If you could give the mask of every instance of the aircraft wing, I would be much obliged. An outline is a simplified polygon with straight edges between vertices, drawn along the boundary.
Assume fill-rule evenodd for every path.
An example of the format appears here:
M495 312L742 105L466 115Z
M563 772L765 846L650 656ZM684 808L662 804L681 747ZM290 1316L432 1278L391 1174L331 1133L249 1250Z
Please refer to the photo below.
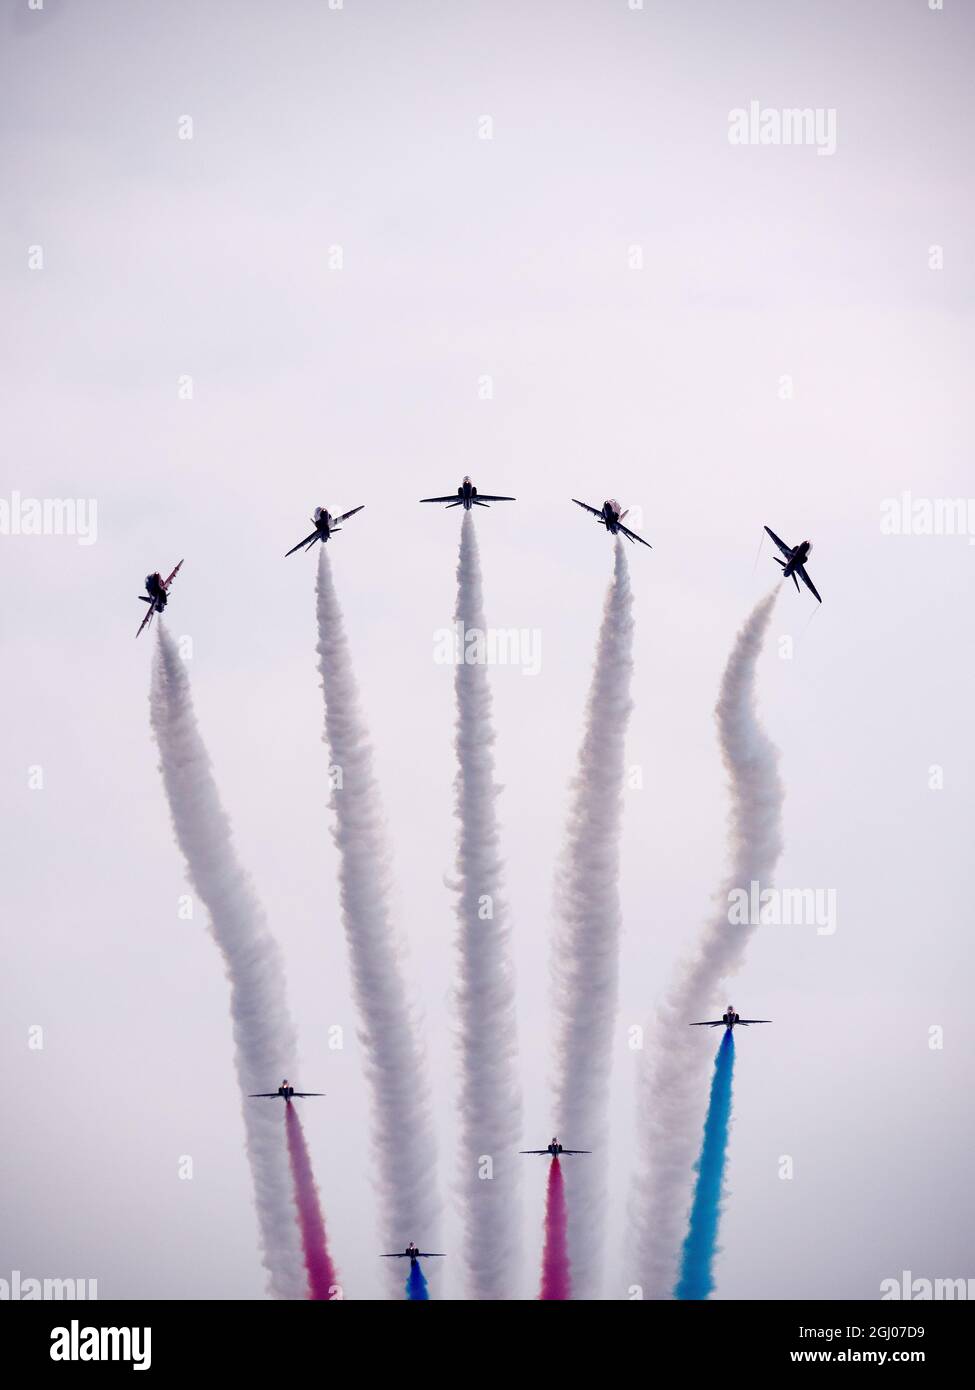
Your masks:
M567 1149L563 1149L562 1152L565 1155L575 1155L588 1154L593 1151L571 1150Z
M641 537L627 528L621 522L617 528L625 534L631 541L637 541L645 545L649 548L653 547Z
M503 496L497 496L488 494L478 493L475 500L486 502L494 502L506 500L517 500L513 497Z
M249 1098L277 1098L279 1094L277 1091L272 1093L251 1093Z
M549 1149L545 1149L541 1150L518 1151L521 1155L538 1155L543 1156L549 1153Z
M408 1252L392 1252L394 1253L383 1254L381 1258L409 1258Z
M420 503L455 503L459 500L457 493L446 496L420 499Z
M688 1026L707 1026L712 1027L724 1025L724 1019L712 1021L701 1021L692 1023Z
M426 1258L445 1257L444 1252L427 1252L419 1251L415 1253L417 1258Z
M787 545L766 525L764 529L779 549L787 558L792 556L793 548Z
M804 567L800 565L797 572L802 580L821 604L822 599L807 573Z
M738 1026L747 1026L753 1024L770 1023L772 1020L762 1020L740 1019L738 1021Z
M344 521L363 509L365 504L356 507L336 518L334 520L338 522Z
M319 1096L323 1096L327 1093L314 1093L293 1091L294 1097L301 1098L305 1098Z
M150 623L155 611L154 602L149 608L135 636L138 637L146 626Z
M316 539L321 534L316 527L316 530L297 544L290 550L286 554L285 559L310 542Z
M168 577L163 583L163 588L167 589L174 579L182 566L184 562L182 559L180 561Z
M572 500L578 505L598 518L603 519L602 511L591 506L574 498Z

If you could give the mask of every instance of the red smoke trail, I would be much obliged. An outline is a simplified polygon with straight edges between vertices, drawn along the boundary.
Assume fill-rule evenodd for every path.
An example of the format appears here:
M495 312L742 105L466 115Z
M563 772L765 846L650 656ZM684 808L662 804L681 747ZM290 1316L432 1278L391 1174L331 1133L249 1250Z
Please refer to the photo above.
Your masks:
M337 1287L337 1276L328 1252L325 1228L320 1207L319 1197L301 1124L294 1106L286 1102L285 1107L288 1149L309 1289L308 1297L313 1300L329 1300Z
M539 1298L543 1300L568 1300L570 1296L570 1273L567 1246L567 1212L562 1171L557 1157L553 1157L550 1167L547 1190L545 1224L545 1237L542 1262L542 1274Z

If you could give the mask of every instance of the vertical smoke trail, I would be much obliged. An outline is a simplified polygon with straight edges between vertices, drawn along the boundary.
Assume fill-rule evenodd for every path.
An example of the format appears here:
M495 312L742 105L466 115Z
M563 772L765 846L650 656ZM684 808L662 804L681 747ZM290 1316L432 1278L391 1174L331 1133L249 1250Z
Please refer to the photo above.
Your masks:
M732 1030L726 1030L716 1056L708 1109L687 1236L683 1245L679 1278L673 1297L683 1300L704 1300L714 1291L713 1264L717 1246L731 1111L733 1075L735 1053Z
M585 719L585 733L574 780L556 895L557 935L553 970L557 1040L556 1115L565 1145L596 1151L573 1171L569 1180L569 1250L573 1263L574 1295L579 1298L596 1297L601 1267L607 1171L608 1088L610 1079L612 1038L618 995L618 952L621 921L619 870L625 740L632 705L630 695L633 633L632 600L626 556L620 539L616 542L614 574L605 601Z
M562 1170L558 1158L553 1156L550 1166L546 1197L545 1231L539 1300L568 1300L571 1295L570 1266L568 1252L567 1212Z
M649 1039L640 1097L641 1171L635 1184L630 1222L634 1235L634 1279L646 1297L667 1298L674 1287L681 1227L689 1204L693 1162L707 1062L697 1030L688 1026L700 1009L713 1007L724 979L740 965L753 925L732 925L729 919L729 894L756 881L769 887L781 850L781 817L783 790L778 770L778 752L758 722L755 693L756 666L769 627L777 590L760 600L737 636L722 679L716 714L722 757L730 781L731 807L729 822L731 873L716 900L714 914L703 930L695 954L680 967L676 985L659 1010L653 1038Z
M425 1062L400 968L398 937L390 917L390 861L378 791L372 767L372 749L363 722L349 648L324 545L319 558L317 598L319 668L325 703L325 738L336 775L330 804L335 816L332 834L340 856L339 876L344 927L349 950L367 1074L372 1091L373 1143L378 1166L382 1244L387 1249L401 1249L406 1239L434 1240L440 1211L435 1179L435 1144L430 1115Z
M427 1282L418 1261L415 1265L411 1262L410 1270L406 1283L406 1296L408 1301L428 1301L429 1295Z
M308 1281L308 1298L315 1300L330 1300L337 1287L336 1273L328 1251L325 1227L321 1212L319 1196L301 1123L293 1104L285 1103L285 1115L288 1150L294 1187L294 1192Z
M176 838L186 862L190 881L209 913L211 931L222 955L230 984L236 1067L261 1236L263 1262L269 1272L269 1289L278 1298L304 1297L298 1230L295 1222L288 1165L275 1103L246 1098L292 1072L296 1048L295 1032L286 1005L283 963L252 887L237 861L230 825L220 803L208 756L198 731L186 669L163 623L158 621L158 640L152 673L151 722L160 755L160 766Z
M460 660L455 672L457 762L455 813L459 822L456 884L459 962L458 1006L460 1018L458 1045L461 1062L460 1126L462 1154L460 1176L465 1232L467 1282L471 1296L480 1300L500 1299L511 1295L510 1280L518 1264L520 1237L517 1144L520 1132L521 1096L515 1071L516 1025L506 905L501 895L503 867L494 805L499 789L494 780L492 701L485 663ZM464 512L457 573L458 586L455 619L462 633L486 631L478 547L472 514ZM490 1179L479 1176L485 1158L493 1165Z

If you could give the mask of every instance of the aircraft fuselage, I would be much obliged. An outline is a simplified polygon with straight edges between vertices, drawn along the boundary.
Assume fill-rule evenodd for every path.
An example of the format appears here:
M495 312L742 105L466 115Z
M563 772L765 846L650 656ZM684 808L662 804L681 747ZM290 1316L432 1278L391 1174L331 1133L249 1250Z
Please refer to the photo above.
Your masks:
M160 574L156 572L146 577L145 587L150 597L154 611L162 613L168 601L168 596Z
M792 575L800 566L804 565L811 550L811 541L805 540L793 549L791 556L783 568L783 576L787 577Z
M612 534L618 534L619 524L626 514L614 499L607 499L604 503L602 509L602 519L608 531Z

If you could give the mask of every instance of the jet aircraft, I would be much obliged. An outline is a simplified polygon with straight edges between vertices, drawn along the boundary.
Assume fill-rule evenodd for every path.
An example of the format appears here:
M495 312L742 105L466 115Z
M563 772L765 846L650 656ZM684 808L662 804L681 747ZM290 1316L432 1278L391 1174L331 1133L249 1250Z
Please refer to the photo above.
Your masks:
M365 503L337 517L333 517L325 507L316 507L312 519L316 529L287 552L285 558L302 548L311 549L317 541L327 542L330 537L342 529L339 524L363 509Z
M442 503L449 507L462 505L465 510L471 510L473 506L488 506L489 503L516 499L512 497L486 494L481 494L473 484L469 475L465 475L460 486L457 490L456 494L444 496L420 499L421 503Z
M296 1091L286 1078L276 1091L269 1093L251 1093L250 1098L283 1098L286 1104L290 1104L293 1098L304 1098L322 1096L326 1093L312 1093Z
M168 589L185 561L181 560L167 578L163 580L159 572L154 572L146 577L145 585L148 596L138 595L139 600L150 606L136 634L137 638L146 626L151 624L154 614L163 612L168 602Z
M520 1151L521 1154L532 1155L549 1155L553 1157L585 1154L591 1153L591 1151L565 1149L559 1141L556 1135L545 1149L537 1150Z
M621 533L632 542L638 542L652 549L651 544L622 524L624 517L628 514L628 510L621 509L620 503L614 499L607 499L600 510L574 498L574 502L588 512L595 516L600 524L604 525L609 533L615 535Z
M721 1020L701 1021L690 1024L689 1026L701 1026L716 1027L724 1025L727 1031L732 1031L735 1026L749 1026L754 1024L768 1023L772 1020L759 1020L741 1019L730 1003Z
M404 1251L385 1254L381 1258L410 1258L411 1267L416 1265L420 1258L440 1258L446 1256L441 1252L428 1252L420 1251L412 1239Z
M798 546L790 547L783 541L766 525L764 529L786 558L784 562L776 556L772 557L782 568L784 577L792 577L798 592L800 578L821 604L822 600L805 568L805 563L813 546L809 540L803 540Z

